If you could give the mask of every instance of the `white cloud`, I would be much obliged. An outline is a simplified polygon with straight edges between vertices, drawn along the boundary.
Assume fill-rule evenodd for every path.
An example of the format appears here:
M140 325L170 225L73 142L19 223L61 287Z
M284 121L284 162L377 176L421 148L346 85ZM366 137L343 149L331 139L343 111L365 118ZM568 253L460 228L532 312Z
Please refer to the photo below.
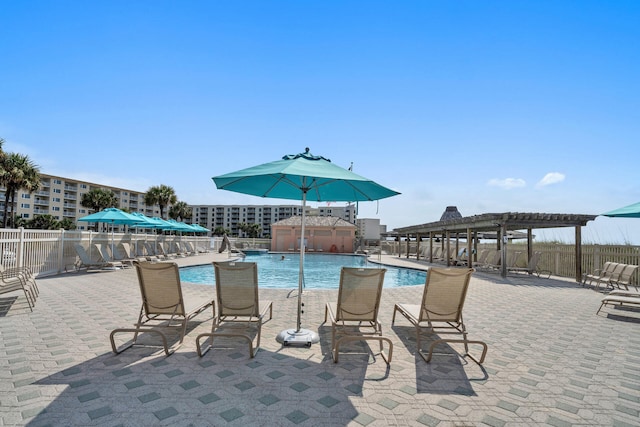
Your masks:
M495 179L495 178L488 181L487 185L492 186L498 187L509 190L514 188L525 187L526 183L524 179L517 178Z
M561 173L557 172L551 172L547 174L536 184L536 188L540 188L549 185L555 184L564 181L565 177L565 175Z

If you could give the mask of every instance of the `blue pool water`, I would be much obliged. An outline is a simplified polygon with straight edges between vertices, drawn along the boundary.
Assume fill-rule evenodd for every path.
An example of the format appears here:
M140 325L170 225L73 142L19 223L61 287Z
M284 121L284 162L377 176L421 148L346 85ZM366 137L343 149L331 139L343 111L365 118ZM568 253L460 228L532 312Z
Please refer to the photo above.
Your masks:
M368 263L366 257L360 256L321 254L306 254L304 265L304 286L308 289L337 289L339 284L341 266L354 267L379 268L378 264ZM244 260L248 262L256 262L258 266L258 282L260 287L269 288L297 288L299 272L299 254L285 254L285 259L281 260L282 254L265 254L263 255L248 255ZM387 270L384 281L384 288L425 284L426 273L422 271L384 266ZM180 268L180 279L185 282L213 285L215 283L213 267L210 263L206 265Z

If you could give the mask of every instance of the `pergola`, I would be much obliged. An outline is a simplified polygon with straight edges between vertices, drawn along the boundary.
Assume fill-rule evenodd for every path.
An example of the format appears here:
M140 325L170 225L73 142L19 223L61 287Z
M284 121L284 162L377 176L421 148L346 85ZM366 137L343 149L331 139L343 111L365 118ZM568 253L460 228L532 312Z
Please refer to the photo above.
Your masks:
M598 216L595 215L538 213L525 213L509 212L505 213L489 213L398 228L384 234L390 236L416 238L418 246L421 237L428 237L432 248L434 238L443 238L448 252L452 234L457 238L462 237L467 239L467 253L472 255L472 246L477 246L478 234L484 232L491 232L496 233L497 248L502 250L501 275L505 278L507 274L506 255L507 257L508 232L520 230L526 230L527 236L527 259L531 258L533 251L533 237L532 230L536 229L551 228L575 227L576 280L580 282L582 275L582 267L581 228Z

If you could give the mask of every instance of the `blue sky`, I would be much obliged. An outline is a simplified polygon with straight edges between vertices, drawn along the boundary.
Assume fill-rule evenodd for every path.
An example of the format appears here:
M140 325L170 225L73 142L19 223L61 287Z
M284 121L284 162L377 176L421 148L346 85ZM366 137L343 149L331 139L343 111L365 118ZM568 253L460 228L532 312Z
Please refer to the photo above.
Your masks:
M25 1L1 3L3 22L0 29L0 136L6 140L5 151L28 154L42 172L142 191L160 183L174 187L179 199L191 204L280 203L215 189L211 177L304 151L305 147L332 160L403 194L377 203L360 203L359 217L378 218L391 228L437 221L447 205L456 205L463 216L499 212L531 212L597 214L640 201L638 141L640 133L640 1L334 1L312 2L290 1ZM583 242L602 243L640 243L640 220L598 218L583 229ZM536 230L537 238L573 241L573 230Z

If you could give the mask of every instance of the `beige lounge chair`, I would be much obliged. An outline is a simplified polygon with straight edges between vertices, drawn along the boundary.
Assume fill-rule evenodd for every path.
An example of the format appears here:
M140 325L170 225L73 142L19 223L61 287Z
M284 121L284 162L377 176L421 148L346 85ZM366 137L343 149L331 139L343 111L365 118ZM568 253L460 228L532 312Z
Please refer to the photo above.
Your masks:
M487 249L482 249L478 255L477 260L473 263L473 267L477 267L485 265L487 263L487 259L491 251Z
M109 266L119 268L125 268L125 264L120 261L116 261L113 257L107 244L94 244L95 249L99 255L101 261L109 264Z
M211 348L215 337L237 337L246 340L249 345L249 354L252 359L259 350L262 325L265 321L265 316L268 310L270 320L272 316L272 301L259 301L257 266L255 262L230 262L213 262L216 285L216 305L217 310L214 316L211 333L202 333L196 338L197 352L201 357ZM256 331L255 346L252 330L255 326ZM205 338L204 347L200 342Z
M478 364L483 363L487 350L487 345L481 341L467 339L467 331L463 321L462 312L470 279L474 270L470 268L430 268L428 271L421 304L409 304L399 303L395 305L393 314L392 325L395 321L396 313L400 312L415 328L418 354L427 362L431 360L435 346L441 343L464 343L465 353ZM432 342L426 356L422 350L421 337L422 333L438 335L440 338ZM468 350L468 344L480 344L483 348L482 354L479 360L472 357ZM461 335L463 338L441 338L440 335L451 334Z
M36 299L39 293L35 279L29 271L25 269L6 269L2 266L0 274L0 294L5 294L17 291L22 291L25 296L28 306L32 312L34 307L35 307Z
M343 342L363 340L374 340L379 342L381 356L388 366L392 360L393 346L391 340L382 335L382 326L378 319L378 314L384 278L387 269L381 268L363 268L343 267L341 271L337 304L326 303L324 323L329 315L331 323L332 336L331 341L331 353L333 360L337 364L340 346ZM384 354L383 341L389 345L388 356Z
M190 253L190 255L198 255L202 253L201 251L194 247L194 245L190 242L184 242L184 244L186 251Z
M517 273L525 273L531 275L535 274L539 277L546 275L546 278L549 278L552 272L548 270L539 270L538 266L542 252L535 251L532 256L528 263L527 267L508 267L507 270L508 272Z
M9 279L14 277L22 279L26 284L28 288L34 292L35 296L39 296L39 290L37 284L35 275L30 267L23 266L21 267L10 267L8 268L1 264L0 265L0 272L4 277Z
M595 283L595 289L599 290L601 285L604 285L605 289L613 287L611 284L619 279L627 264L617 263L613 263L613 268L610 272L606 272L601 276L593 279L591 283Z
M613 262L608 261L604 263L603 268L594 270L591 274L584 273L582 279L582 285L583 287L587 285L592 285L593 281L601 278L605 278L609 276L618 264Z
M628 294L624 295L616 294L612 293L604 297L601 302L601 305L596 313L599 314L603 307L608 305L619 306L629 306L636 307L640 308L640 295L636 294Z
M467 248L462 248L460 249L459 249L453 261L453 265L460 266L466 266L468 262L468 258L466 254L467 250Z
M638 287L631 283L633 279L635 273L638 268L637 265L630 264L626 264L620 274L617 278L610 278L607 285L611 287L616 287L621 290L623 286L625 290L629 290L629 286L634 286L637 292Z
M187 304L183 296L178 267L176 263L152 263L135 261L134 265L136 269L142 302L138 319L133 328L119 328L112 331L110 335L110 340L113 352L117 354L137 344L139 334L150 333L160 335L164 352L169 357L182 343L186 334L188 322L211 306L214 316L213 299L209 300L191 301ZM133 341L118 349L115 342L115 335L121 333L134 333ZM177 345L169 346L166 332L172 329L178 329L179 339Z
M522 255L523 251L513 251L508 253L507 262L506 267L507 265L507 269L512 268L516 268L518 264L519 260Z
M148 261L161 261L171 259L166 256L162 250L162 245L155 242L144 242L144 246L146 254L145 255Z
M430 262L432 262L436 261L441 258L442 248L439 246L435 246L437 247L434 247L431 253L432 256Z
M117 264L110 263L106 261L97 253L97 248L95 251L100 258L101 259L96 260L91 258L84 247L81 244L77 243L73 245L79 258L75 265L76 269L81 269L85 268L87 271L94 270L113 270L117 268Z
M121 262L129 266L133 266L132 262L136 260L136 258L131 256L130 244L127 242L121 242L115 246L115 252L113 255L114 260Z
M477 269L487 270L491 271L492 270L496 270L500 268L502 256L502 252L498 249L494 249L489 251L486 258L484 263L480 264L478 262Z
M123 242L121 243L120 243L119 247L123 254L122 259L125 260L133 262L134 261L138 261L143 262L149 260L144 256L134 256L132 251L131 248L131 244L127 242Z

